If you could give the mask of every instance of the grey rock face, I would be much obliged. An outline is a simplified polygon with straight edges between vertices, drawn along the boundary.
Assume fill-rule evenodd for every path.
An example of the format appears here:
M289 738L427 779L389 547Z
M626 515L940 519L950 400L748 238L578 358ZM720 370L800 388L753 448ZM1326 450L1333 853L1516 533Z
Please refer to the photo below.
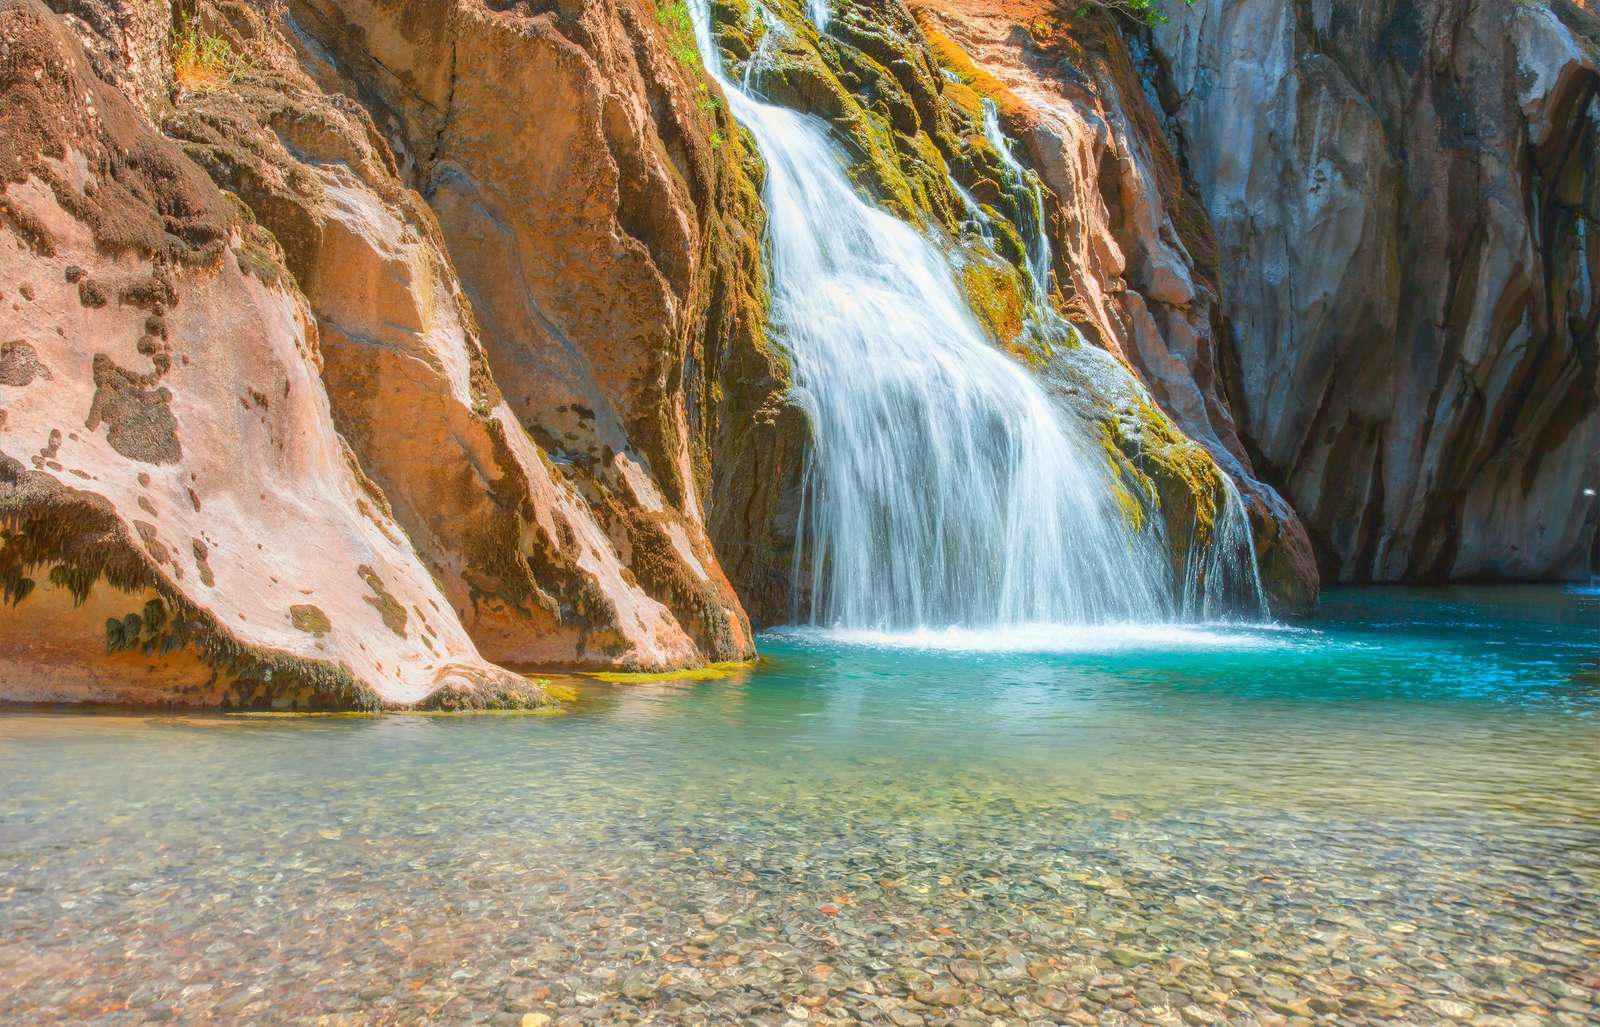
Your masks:
M1556 578L1583 574L1593 529L1583 489L1600 483L1595 218L1600 202L1595 49L1599 19L1568 0L1545 4L1477 3L1470 0L1216 0L1176 11L1154 39L1166 66L1166 113L1219 236L1223 284L1236 350L1233 415L1259 470L1281 488L1306 520L1328 577L1349 580L1486 577Z

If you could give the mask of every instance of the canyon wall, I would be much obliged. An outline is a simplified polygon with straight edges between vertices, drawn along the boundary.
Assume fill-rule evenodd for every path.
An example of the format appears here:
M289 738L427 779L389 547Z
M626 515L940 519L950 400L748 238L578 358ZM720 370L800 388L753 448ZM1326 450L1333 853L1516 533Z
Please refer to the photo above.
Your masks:
M278 245L152 126L136 102L141 88L116 89L119 72L141 77L143 65L87 54L66 21L35 0L0 2L0 184L0 386L0 635L0 679L6 699L249 705L264 702L312 706L536 704L544 700L539 688L483 660L355 454L334 429L314 314L288 274Z
M795 557L807 432L768 313L761 161L702 68L682 5L644 0L485 3L480 0L0 0L0 633L0 694L9 699L321 707L538 705L542 690L502 667L674 668L753 656L752 626L782 622L809 586ZM1245 511L1275 612L1313 606L1319 573L1351 581L1579 574L1590 537L1582 486L1600 484L1596 327L1596 19L1578 3L1478 5L1461 0L1208 0L1151 34L1102 12L1039 0L835 0L828 32L818 34L800 0L717 0L715 44L731 68L753 67L759 92L829 122L862 193L943 243L992 342L1032 369L1098 441L1131 530L1160 533L1180 584L1208 576L1230 509Z
M781 486L781 468L751 463L746 454L784 451L781 411L770 401L783 385L782 361L764 347L764 283L760 267L761 215L746 151L710 91L692 47L674 39L649 0L602 0L560 5L488 5L471 0L421 2L296 0L284 23L304 65L321 86L361 101L396 158L401 177L431 207L477 320L489 366L504 389L509 411L586 505L640 591L669 610L683 637L665 662L746 658L752 653L748 620L710 542L712 496L721 516L767 526ZM741 547L725 549L737 576L759 595L767 568L758 527Z
M501 79L485 65L455 135L438 126L433 157L452 186L417 193L418 167L354 98L319 84L348 85L289 43L306 41L272 4L88 2L5 4L4 353L0 368L5 650L0 669L7 698L242 705L518 705L542 701L539 688L490 664L662 669L751 656L751 626L708 541L704 498L720 489L726 518L767 526L783 484L763 461L796 432L782 417L783 363L764 349L759 206L738 146L713 147L714 111L698 104L693 73L669 56L647 5L594 6L584 24L607 40L607 74L579 62L544 20L444 4L422 38L456 26L493 66L523 46L580 76L569 104L545 109L569 134L523 133ZM570 154L559 199L522 187L552 154ZM523 98L548 84L544 69L530 64ZM212 61L182 50L186 37L214 48ZM544 293L501 270L525 265ZM759 581L763 557L745 554L740 566Z
M1600 486L1600 418L1596 216L1600 208L1595 16L1575 2L1481 3L1474 0L1208 0L1188 8L1170 4L1171 22L1155 32L1149 78L1217 234L1219 274L1236 351L1229 391L1238 430L1261 470L1307 519L1326 575L1351 581L1494 577L1559 579L1584 573L1591 503L1581 489Z

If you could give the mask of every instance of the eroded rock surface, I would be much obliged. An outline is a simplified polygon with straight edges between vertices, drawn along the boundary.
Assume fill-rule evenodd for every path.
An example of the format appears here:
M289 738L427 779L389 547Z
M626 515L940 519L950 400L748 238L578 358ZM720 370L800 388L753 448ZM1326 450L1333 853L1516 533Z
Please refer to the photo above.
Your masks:
M691 637L684 625L701 626L705 597L686 585L681 594L648 588L624 560L640 545L656 542L665 567L688 566L710 583L717 564L709 553L690 550L684 530L660 515L655 487L639 474L638 492L592 507L588 495L529 439L495 382L471 306L459 284L433 211L402 182L387 145L360 104L341 94L327 95L305 75L275 25L244 4L205 5L206 20L251 54L247 65L222 87L179 97L164 126L216 180L239 197L284 246L287 263L319 319L326 382L339 429L389 498L395 514L485 656L512 665L671 667L747 655L750 641L733 604L732 635ZM621 524L635 525L640 539L607 533Z
M1238 354L1234 417L1258 465L1306 517L1327 572L1347 581L1461 577L1567 578L1584 572L1586 487L1600 481L1595 214L1600 165L1596 139L1595 18L1579 4L1409 0L1354 4L1301 0L1217 0L1178 10L1154 36L1169 73L1156 76L1172 126L1220 239L1219 265Z
M745 658L752 653L749 622L710 542L714 523L742 588L760 606L784 542L766 539L783 491L784 465L750 456L780 450L797 425L782 413L783 365L764 347L759 208L742 144L689 49L677 56L651 2L592 0L547 10L455 0L415 3L298 1L290 6L292 32L319 83L361 99L398 157L402 173L434 209L478 323L485 352L513 416L548 453L563 480L583 500L642 592L671 611L688 644L662 662ZM706 514L711 495L717 495L721 525Z
M484 661L390 513L386 501L338 435L321 381L317 325L271 238L249 224L197 166L157 133L127 96L98 77L66 22L35 0L0 2L0 188L0 375L0 578L5 600L0 606L0 679L6 699L325 706L533 704L543 700L539 688Z

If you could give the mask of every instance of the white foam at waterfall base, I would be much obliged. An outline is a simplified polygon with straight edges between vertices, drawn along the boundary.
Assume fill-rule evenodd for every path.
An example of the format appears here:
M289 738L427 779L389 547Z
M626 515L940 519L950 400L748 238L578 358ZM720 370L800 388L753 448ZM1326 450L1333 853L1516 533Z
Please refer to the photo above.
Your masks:
M797 551L809 561L794 576L812 581L810 604L794 609L797 621L893 633L942 623L978 628L1040 624L1152 623L1172 620L1178 614L1164 542L1152 532L1131 530L1114 501L1098 440L1088 427L1058 407L1031 374L997 349L977 320L957 283L958 272L944 252L907 224L863 201L845 172L846 159L819 119L761 102L723 74L710 29L709 0L689 4L708 69L728 93L731 112L750 131L764 159L772 286L772 335L792 359L794 401L808 416L812 434Z
M809 645L840 646L956 653L1044 655L1093 655L1135 652L1254 651L1280 649L1295 645L1313 633L1305 629L1273 624L1246 624L1222 622L1213 624L1137 623L1083 625L1032 624L980 629L961 627L912 629L898 632L867 629L788 627L768 632L773 636Z

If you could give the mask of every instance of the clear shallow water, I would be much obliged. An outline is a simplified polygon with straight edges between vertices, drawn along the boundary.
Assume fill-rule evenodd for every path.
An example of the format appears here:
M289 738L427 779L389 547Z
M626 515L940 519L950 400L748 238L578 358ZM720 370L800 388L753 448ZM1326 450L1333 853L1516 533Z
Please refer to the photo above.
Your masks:
M766 637L764 665L717 682L584 687L565 717L313 718L100 715L34 711L0 715L0 1022L476 1022L857 1022L1269 1023L1300 1015L1350 1022L1600 1022L1600 596L1553 588L1333 592L1312 625L950 632L913 638L792 632Z

